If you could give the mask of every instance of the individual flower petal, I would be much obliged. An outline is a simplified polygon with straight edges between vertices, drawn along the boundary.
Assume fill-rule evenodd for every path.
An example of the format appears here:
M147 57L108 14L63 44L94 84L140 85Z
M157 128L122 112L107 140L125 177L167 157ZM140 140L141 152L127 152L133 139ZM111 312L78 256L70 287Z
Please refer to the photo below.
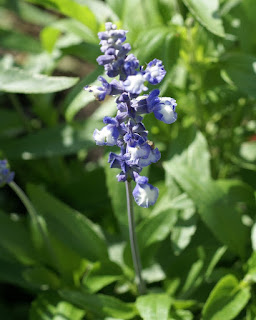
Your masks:
M151 164L151 163L155 163L160 160L161 156L161 154L159 150L157 149L159 148L154 148L156 149L151 149L149 154L147 158L141 158L138 163L139 166L144 167L145 167Z
M142 207L147 208L152 205L154 205L158 197L159 192L158 188L155 187L148 183L137 183L136 186L133 191L133 196L137 205L138 205Z
M164 97L165 98L160 98L160 102L155 105L153 109L154 114L157 119L162 121L167 124L170 124L176 121L177 119L177 114L175 111L177 105L176 100L172 98Z
M135 164L139 165L140 158L141 159L147 159L149 155L151 150L149 145L146 143L145 143L141 145L139 143L134 146L131 146L127 145L127 150L126 148L127 153L127 157L129 156L128 160L127 161L128 164Z
M124 67L125 73L128 77L130 75L134 75L136 74L136 70L139 66L139 62L137 58L132 54L129 54L126 58L124 62Z
M84 90L91 92L92 92L95 97L95 99L99 100L100 101L104 100L106 96L107 92L105 88L96 86L88 86L84 87Z
M155 85L156 84L160 83L164 77L166 73L166 72L163 65L161 60L155 59L154 60L150 62L145 70L145 76L146 80Z
M139 73L135 75L131 75L127 77L126 81L124 81L124 87L127 92L134 94L139 94L143 91L145 91L148 89L144 84L145 80L144 76L140 73Z
M105 65L113 62L115 58L115 56L113 55L101 55L95 60L97 61L99 65Z
M93 137L97 145L102 145L113 146L117 144L117 140L119 135L119 132L116 126L110 124L100 129L102 130L95 129L94 134L93 132Z

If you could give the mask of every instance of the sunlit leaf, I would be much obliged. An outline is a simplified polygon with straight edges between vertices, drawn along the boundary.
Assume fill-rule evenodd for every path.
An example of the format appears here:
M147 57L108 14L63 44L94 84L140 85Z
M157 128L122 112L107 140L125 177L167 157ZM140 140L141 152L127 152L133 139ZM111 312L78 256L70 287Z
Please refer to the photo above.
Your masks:
M0 90L5 92L20 93L44 93L55 92L67 89L74 85L78 80L78 78L68 77L49 77L44 75L32 74L21 69L17 68L4 68L0 67Z

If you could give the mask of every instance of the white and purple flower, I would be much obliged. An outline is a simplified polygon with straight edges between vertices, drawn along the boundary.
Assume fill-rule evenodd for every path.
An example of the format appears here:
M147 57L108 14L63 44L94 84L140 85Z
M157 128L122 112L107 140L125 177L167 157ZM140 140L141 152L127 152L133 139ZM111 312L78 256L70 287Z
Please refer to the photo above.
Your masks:
M156 104L155 105L153 109L154 114L157 119L162 121L167 124L170 124L176 121L177 119L177 113L175 112L177 104L175 99L166 97L167 98L160 98L160 101Z
M148 178L146 177L138 176L135 178L136 184L136 186L133 191L133 196L137 204L142 207L147 208L152 205L154 205L157 200L159 194L159 190L155 187L148 183Z
M104 100L107 95L113 96L117 95L116 101L117 107L117 114L115 118L105 117L103 121L107 125L100 130L96 129L93 136L97 145L118 146L120 149L120 154L110 153L108 162L111 168L119 168L121 171L117 176L118 181L128 181L133 180L137 183L133 191L133 196L137 204L142 207L146 208L154 204L158 197L158 189L147 182L148 178L139 175L143 168L158 161L161 157L161 153L148 139L148 132L142 122L144 114L153 113L157 119L169 124L173 123L177 118L176 107L177 105L175 99L164 97L159 97L160 90L154 89L148 94L140 95L144 92L148 90L146 83L148 82L153 85L160 83L163 79L166 73L161 60L155 59L149 62L145 70L140 66L137 58L132 54L128 54L132 47L127 43L123 43L126 39L126 30L117 30L116 26L109 22L106 25L106 31L98 33L103 54L96 59L100 65L103 65L106 73L109 77L114 77L119 76L119 80L115 79L109 83L102 77L98 78L102 85L98 87L97 86L87 87L85 89L94 93L98 100Z

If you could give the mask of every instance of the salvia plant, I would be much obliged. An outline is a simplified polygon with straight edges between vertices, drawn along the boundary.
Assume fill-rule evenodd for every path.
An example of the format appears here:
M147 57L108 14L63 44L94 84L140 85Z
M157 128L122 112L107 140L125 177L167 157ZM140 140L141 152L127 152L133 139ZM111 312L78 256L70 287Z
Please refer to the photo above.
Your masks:
M176 100L168 97L159 97L160 89L154 89L148 94L140 95L148 90L146 83L148 82L153 85L160 84L166 73L162 61L155 59L148 63L146 67L141 66L135 55L128 53L131 49L130 44L125 43L127 30L118 30L115 24L107 22L105 31L98 34L100 40L101 50L104 54L97 58L98 65L103 65L107 76L111 78L119 76L119 80L115 79L109 83L106 79L101 76L97 79L103 84L100 86L88 86L84 88L92 92L99 101L104 100L107 95L116 96L117 113L114 118L106 116L103 121L107 125L100 130L95 129L93 136L97 145L116 146L120 147L120 154L110 152L108 161L111 168L118 168L122 170L117 176L118 181L127 182L133 180L137 183L132 193L136 203L142 207L148 207L156 202L158 195L158 189L147 182L149 178L139 175L143 168L157 162L161 156L160 152L148 138L148 132L143 123L143 115L153 113L157 119L162 121L167 124L175 122L177 118L176 107Z
M143 115L153 113L157 119L162 121L167 124L175 122L177 118L177 114L175 111L177 104L173 98L163 97L159 97L160 89L154 89L148 94L141 94L148 91L147 82L153 85L160 84L166 73L162 61L155 59L148 63L147 68L142 67L135 55L128 53L131 49L130 44L125 43L127 30L118 30L115 24L109 22L105 23L106 31L97 33L100 40L101 50L104 54L97 58L98 65L103 65L107 76L111 78L120 77L109 82L101 76L97 79L101 82L101 86L86 86L84 89L93 92L96 98L101 101L105 99L107 95L116 96L117 113L114 118L108 116L104 117L103 122L107 125L100 130L95 129L93 136L97 145L104 146L117 146L121 149L119 154L110 152L108 161L111 168L118 168L122 170L117 176L117 181L126 183L126 191L128 215L130 240L134 267L137 277L139 293L145 293L145 286L141 274L141 262L136 238L134 218L131 193L137 205L146 208L154 204L158 197L159 190L148 182L148 177L139 175L143 168L157 162L161 156L160 152L148 138L148 132L143 123ZM131 189L131 180L137 183L132 193Z

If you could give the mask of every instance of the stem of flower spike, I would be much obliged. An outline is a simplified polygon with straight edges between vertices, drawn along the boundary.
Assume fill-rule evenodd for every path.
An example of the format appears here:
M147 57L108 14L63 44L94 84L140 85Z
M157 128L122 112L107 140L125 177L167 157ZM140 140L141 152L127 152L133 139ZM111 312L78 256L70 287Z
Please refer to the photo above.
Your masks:
M139 251L136 237L135 228L134 213L133 208L132 197L131 184L130 180L125 182L126 186L127 210L128 214L129 233L131 249L132 257L137 280L138 282L138 288L139 294L145 294L146 290L146 287L143 279L141 273L142 273L142 269Z
M29 199L22 189L13 181L9 183L9 185L19 198L27 210L30 216L32 223L38 228L38 232L41 234L42 238L43 241L52 260L56 267L58 267L58 262L55 255L47 236L47 234L44 229L43 227L36 211Z

